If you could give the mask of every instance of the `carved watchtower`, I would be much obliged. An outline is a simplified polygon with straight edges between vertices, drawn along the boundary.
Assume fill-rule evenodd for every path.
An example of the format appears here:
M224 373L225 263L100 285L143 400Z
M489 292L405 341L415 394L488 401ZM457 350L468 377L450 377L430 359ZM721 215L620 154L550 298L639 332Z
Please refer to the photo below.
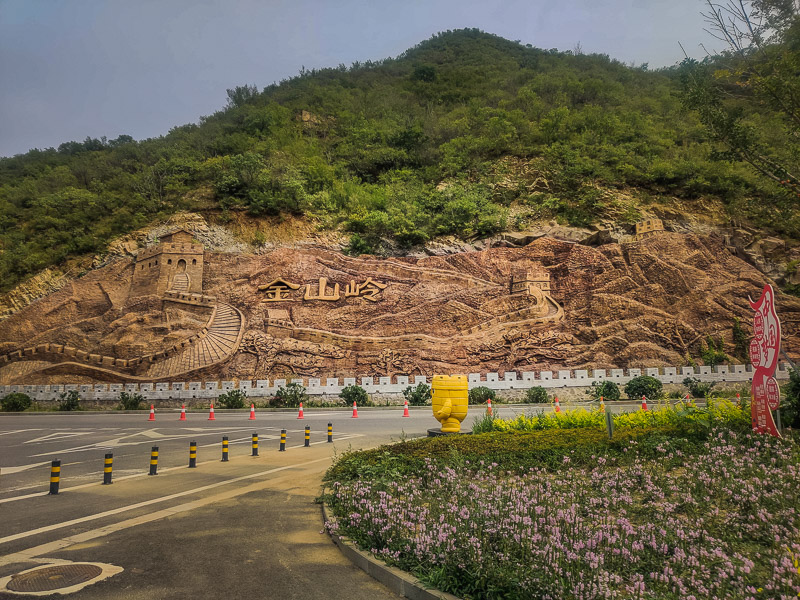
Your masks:
M637 238L643 237L656 232L664 232L663 220L654 218L641 221L635 224Z
M510 285L510 294L519 294L538 295L532 290L537 289L546 295L550 295L550 276L549 272L532 268L522 267L517 267L512 270Z
M158 244L140 250L136 259L130 296L161 295L168 291L202 294L203 282L203 263L204 253L202 244L195 243L192 233L184 229L177 229L161 237Z

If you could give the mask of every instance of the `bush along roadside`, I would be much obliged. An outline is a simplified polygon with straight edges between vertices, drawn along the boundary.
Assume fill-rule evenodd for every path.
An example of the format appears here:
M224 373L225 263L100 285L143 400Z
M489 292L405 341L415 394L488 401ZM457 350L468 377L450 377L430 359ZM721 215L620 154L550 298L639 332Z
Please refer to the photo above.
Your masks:
M751 427L750 407L748 403L736 403L726 400L709 399L705 407L698 407L691 403L680 402L675 405L658 407L646 411L640 410L613 414L614 425L618 428L644 428L662 426L671 426L682 427L687 430L699 427L708 429L716 424L744 432ZM483 433L489 431L530 431L552 429L605 428L605 414L600 410L575 409L548 413L540 412L509 419L492 418L488 416L478 417L473 426L473 433Z

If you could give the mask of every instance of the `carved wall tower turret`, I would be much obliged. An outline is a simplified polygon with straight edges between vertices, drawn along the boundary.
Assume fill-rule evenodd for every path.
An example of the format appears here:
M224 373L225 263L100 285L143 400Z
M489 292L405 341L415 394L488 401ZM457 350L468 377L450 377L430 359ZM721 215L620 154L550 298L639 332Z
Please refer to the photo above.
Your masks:
M167 291L172 291L201 294L203 289L203 263L204 253L203 246L195 242L191 233L183 229L179 229L161 237L158 244L139 251L134 267L134 273L130 293L131 297L150 295L162 295Z

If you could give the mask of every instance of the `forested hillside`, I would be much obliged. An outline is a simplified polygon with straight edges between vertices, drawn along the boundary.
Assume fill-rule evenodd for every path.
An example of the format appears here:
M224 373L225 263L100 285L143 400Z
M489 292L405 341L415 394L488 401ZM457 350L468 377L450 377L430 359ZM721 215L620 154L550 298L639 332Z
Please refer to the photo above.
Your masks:
M229 106L197 123L176 127L162 137L137 142L126 135L113 140L88 139L0 160L0 287L5 291L32 273L77 256L101 252L110 239L180 210L214 211L223 222L236 210L255 216L304 215L325 227L350 231L353 252L376 250L385 238L410 248L438 235L485 236L552 217L577 226L603 220L632 224L648 206L678 200L698 214L714 205L718 222L748 223L783 235L800 236L797 204L783 186L759 175L745 164L717 156L697 115L682 105L680 69L653 71L626 66L608 57L538 49L475 30L440 33L394 59L303 72L295 78L259 90L247 85L229 91ZM743 104L743 119L766 134L781 127L778 115L767 111L749 114Z

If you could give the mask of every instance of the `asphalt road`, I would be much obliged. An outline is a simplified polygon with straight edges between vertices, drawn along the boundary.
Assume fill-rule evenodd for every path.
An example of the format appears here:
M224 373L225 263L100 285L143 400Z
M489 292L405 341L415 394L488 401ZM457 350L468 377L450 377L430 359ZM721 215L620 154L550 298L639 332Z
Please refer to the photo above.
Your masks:
M314 501L319 494L322 476L338 453L424 435L437 424L428 408L412 409L410 418L403 418L401 409L359 409L359 419L352 419L350 411L307 410L303 421L293 412L259 412L256 421L248 421L248 413L217 411L215 421L207 421L207 413L188 413L186 422L178 421L178 412L158 412L155 423L147 420L147 414L49 413L0 416L0 578L53 561L100 562L120 566L124 571L74 594L80 598L300 598L385 599L397 597L347 561L322 531L320 508ZM62 477L59 496L48 496L50 460L62 460ZM114 453L114 484L101 486L104 454ZM159 475L148 476L150 447L159 446ZM533 409L529 407L495 407L495 412L506 417ZM197 469L188 468L189 442L198 444ZM230 438L230 462L221 462L221 436ZM259 433L259 457L251 457L251 434ZM287 429L287 451L278 452L280 429ZM311 447L304 447L304 426L311 428ZM333 423L334 443L326 443L328 422ZM465 420L465 429L471 428L472 414ZM0 598L18 597L0 592Z

